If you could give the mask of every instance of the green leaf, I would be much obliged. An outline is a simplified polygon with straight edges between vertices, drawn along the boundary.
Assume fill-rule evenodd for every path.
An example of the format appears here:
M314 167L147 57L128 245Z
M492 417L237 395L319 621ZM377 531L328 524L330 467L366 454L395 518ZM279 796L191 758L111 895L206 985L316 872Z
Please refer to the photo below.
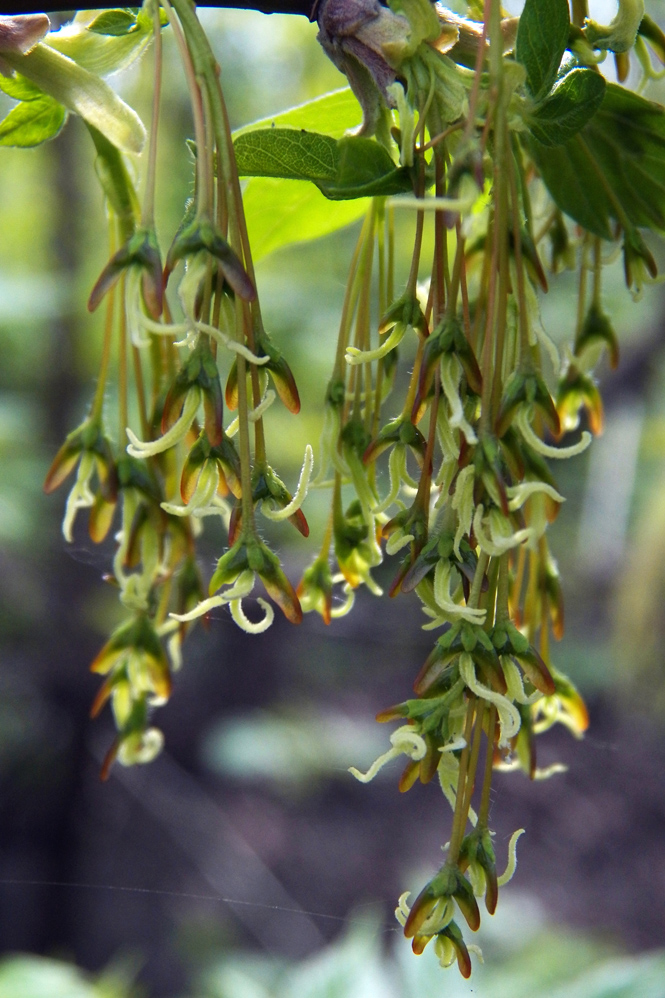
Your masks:
M338 172L339 156L337 140L327 135L287 128L270 128L255 131L241 135L233 142L240 176L260 176L317 181L334 180Z
M22 101L31 101L41 98L45 96L44 92L27 79L17 72L13 77L6 77L0 74L0 89L12 99Z
M242 134L234 142L239 174L243 176L256 176L298 180L311 180L329 199L340 200L360 197L396 194L412 189L408 170L396 168L386 149L373 140L359 137L347 137L337 140L327 135L286 128L270 128Z
M537 141L546 146L556 146L564 143L584 127L601 105L605 93L606 85L605 78L593 70L578 68L573 70L561 79L543 103L537 106L533 114L527 118L530 132Z
M50 97L44 96L43 98L22 102L12 109L0 124L0 145L25 148L37 146L58 134L64 123L66 116L65 108Z
M369 202L365 199L330 202L312 183L305 181L293 181L265 178L254 178L246 187L243 201L253 256L256 260L290 244L319 238L335 231L355 221L365 213Z
M356 127L361 123L362 115L360 107L350 88L346 87L329 93L270 117L262 119L242 127L234 132L234 140L242 134L271 127L288 127L296 129L316 130L334 138L342 138L347 131Z
M339 160L337 175L333 182L319 185L323 193L329 198L337 200L370 196L388 196L414 190L408 168L397 168L385 148L377 142L366 138L347 136L338 141Z
M534 99L538 101L545 97L554 83L567 43L570 26L568 0L527 0L520 18L516 42L515 53L517 60L525 67L527 75L527 85Z
M612 239L612 218L626 227L642 227L665 231L665 109L615 84L608 84L600 108L583 129L563 145L547 149L534 140L530 144L531 154L553 199L560 209L589 231L606 239Z
M120 36L125 35L135 29L137 21L136 16L128 10L124 9L105 10L88 25L88 30L103 35Z

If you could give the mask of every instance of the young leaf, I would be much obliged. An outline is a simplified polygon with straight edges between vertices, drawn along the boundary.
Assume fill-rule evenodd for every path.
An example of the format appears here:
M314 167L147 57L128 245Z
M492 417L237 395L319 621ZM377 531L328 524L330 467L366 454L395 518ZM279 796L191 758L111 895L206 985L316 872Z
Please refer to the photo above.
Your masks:
M364 215L369 201L364 198L353 200L332 202L325 198L316 186L306 181L292 181L267 178L254 178L248 183L243 199L253 257L257 260L279 249L294 243L319 238L346 226Z
M10 97L15 100L22 101L31 101L41 98L45 96L44 92L23 76L18 73L11 77L6 77L0 74L0 89Z
M326 197L336 200L401 193L412 189L408 171L396 168L385 148L373 140L357 137L347 137L337 140L329 136L302 130L279 128L270 128L239 135L234 144L239 173L243 176L258 176L297 180L309 180L315 183Z
M607 239L612 239L611 218L625 226L644 227L662 231L665 227L665 109L617 85L608 84L600 108L582 130L562 145L547 148L535 141L530 142L531 154L546 186L558 207L590 232Z
M350 89L346 87L329 93L270 117L262 119L238 129L234 134L234 139L249 132L274 127L322 131L327 135L337 139L343 137L347 131L358 126L361 115L358 102Z
M533 113L527 119L531 135L544 146L556 146L564 143L583 128L599 108L603 100L606 84L604 77L590 69L576 68L562 78L542 104L538 105Z
M567 0L526 0L519 22L515 51L516 59L526 68L528 88L536 101L542 100L550 90L554 82L567 44L570 22L568 4Z
M132 31L136 26L136 16L130 11L123 9L105 10L89 24L88 30L103 35L120 36L125 35Z
M45 97L20 103L12 109L0 124L0 145L25 148L34 147L56 136L63 126L66 116L65 108L50 97Z
M74 20L56 32L51 32L45 40L45 44L76 62L80 66L99 76L106 76L117 72L127 67L143 52L150 42L153 34L152 17L128 15L132 18L132 24L125 18L126 30L121 30L121 19L118 15L125 15L124 11L112 10L97 15L94 11L79 11ZM116 30L108 31L109 26Z
M243 176L260 176L317 181L334 180L337 174L339 165L338 142L330 136L289 128L267 128L240 135L235 139L234 146L239 174Z

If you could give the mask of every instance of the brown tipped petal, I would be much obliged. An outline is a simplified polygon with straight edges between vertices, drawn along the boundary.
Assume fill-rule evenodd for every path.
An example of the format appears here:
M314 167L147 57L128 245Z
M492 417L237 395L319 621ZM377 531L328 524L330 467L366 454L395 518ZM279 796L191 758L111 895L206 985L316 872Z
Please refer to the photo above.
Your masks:
M412 938L418 935L419 930L428 918L437 902L438 898L434 896L428 884L418 896L412 907L404 927L404 934L406 938Z
M80 449L72 450L69 444L65 443L59 450L54 459L47 473L43 487L45 493L49 494L56 490L65 480L72 471L76 465L81 453Z
M101 543L106 537L111 527L116 506L116 502L106 500L103 495L99 494L96 498L91 510L89 518L89 535L94 543Z
M415 761L409 761L406 766L399 780L398 788L401 793L407 792L415 783L418 777L420 769L420 763Z

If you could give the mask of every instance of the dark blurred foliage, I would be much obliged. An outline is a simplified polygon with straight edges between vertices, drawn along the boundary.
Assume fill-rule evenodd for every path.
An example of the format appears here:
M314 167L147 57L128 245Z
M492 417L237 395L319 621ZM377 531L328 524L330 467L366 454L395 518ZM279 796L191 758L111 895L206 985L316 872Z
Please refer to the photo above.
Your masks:
M101 581L112 548L94 549L82 528L69 548L58 531L65 497L42 497L42 476L65 433L80 420L92 392L102 330L83 308L88 291L107 254L102 198L91 169L94 152L79 122L71 120L59 140L34 152L2 150L0 226L0 636L0 948L64 957L97 971L120 953L135 957L146 993L164 998L182 994L205 963L240 946L268 956L303 958L337 936L348 913L377 913L391 929L395 899L425 870L437 867L449 820L446 803L431 786L399 795L394 771L364 788L345 773L349 764L365 765L385 748L388 732L371 720L377 711L408 696L412 680L431 647L415 600L378 601L363 592L352 615L328 628L311 616L297 630L279 619L265 636L240 633L224 611L189 639L173 699L160 715L168 749L148 768L116 769L106 786L98 782L99 762L112 735L110 721L87 718L97 684L87 669L118 613L113 591ZM637 306L621 286L618 266L608 302L622 345L622 367L604 380L608 430L590 455L556 471L567 502L553 531L567 600L567 635L554 657L579 683L590 703L591 731L581 744L561 730L544 737L539 763L566 762L569 772L532 785L519 774L500 777L493 812L500 858L514 828L524 826L514 897L535 894L549 916L633 950L661 945L665 928L665 797L663 716L650 708L663 697L662 654L647 641L646 626L663 628L661 568L644 579L644 558L665 539L661 386L663 377L662 299L655 289ZM307 412L297 420L281 413L269 427L269 445L285 453L284 475L295 476L305 442L318 437L317 401L323 397L353 233L344 232L315 244L288 249L262 262L258 274L270 327L296 372ZM315 28L302 20L210 12L206 16L214 35L234 125L276 110L343 83L314 42ZM183 144L191 129L183 79L175 71L165 77L159 231L173 232L189 191L191 167ZM564 280L544 308L545 324L561 343L571 334L573 318ZM146 119L147 59L121 85ZM305 564L305 545L296 538L285 557L294 580ZM309 501L313 526L323 519L323 500L313 493ZM628 672L646 645L651 656L649 670ZM211 531L209 562L221 551L225 538ZM388 585L395 569L388 563L378 581ZM636 628L646 599L651 615ZM294 540L280 527L283 546ZM624 612L631 595L638 610Z

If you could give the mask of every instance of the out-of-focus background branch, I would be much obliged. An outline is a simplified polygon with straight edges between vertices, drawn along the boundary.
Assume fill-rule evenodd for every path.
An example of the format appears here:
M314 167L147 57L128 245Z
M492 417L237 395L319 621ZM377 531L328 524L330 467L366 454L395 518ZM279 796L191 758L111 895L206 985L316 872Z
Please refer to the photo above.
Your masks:
M405 698L430 647L415 598L381 602L361 593L355 613L328 628L311 616L297 630L279 619L265 636L247 637L221 609L206 632L192 634L172 701L160 713L168 752L148 769L115 770L108 785L98 783L99 761L112 736L111 721L87 718L97 682L87 668L117 615L115 596L101 579L112 549L92 546L82 521L70 547L58 532L65 496L43 497L40 483L63 434L80 420L93 393L101 339L100 319L85 312L86 297L107 256L103 200L91 169L94 153L81 122L72 119L58 140L35 151L3 150L0 156L0 463L0 945L4 954L28 953L63 962L0 960L0 995L126 995L136 974L145 994L159 998L265 998L270 995L404 996L440 993L499 995L607 995L608 982L624 981L627 994L662 998L663 956L634 954L662 946L665 928L663 665L665 565L665 446L663 298L657 285L635 306L623 286L619 260L606 281L607 305L623 345L620 370L602 373L608 427L589 454L554 470L567 501L552 532L566 594L567 632L553 659L574 677L590 703L591 729L579 745L563 730L543 738L539 765L563 760L570 770L542 784L509 773L498 780L492 815L500 866L511 831L523 825L518 871L482 944L492 959L492 977L442 978L429 953L417 960L396 931L391 912L398 896L438 866L449 820L446 804L432 785L399 795L393 769L365 788L347 774L348 765L364 766L385 748L388 731L371 720L378 710ZM292 365L305 402L301 417L272 410L267 442L286 456L278 472L293 485L306 442L316 443L354 228L322 240L282 250L259 261L258 275L268 327ZM315 43L316 27L299 18L213 10L201 12L217 53L235 126L345 84ZM157 227L166 243L177 225L192 182L183 143L191 131L184 79L175 71L166 74ZM543 304L544 325L562 345L573 332L572 276L563 274ZM149 58L120 80L121 91L148 121ZM297 578L306 558L303 542L285 526L280 535L292 578ZM314 533L324 523L325 499L312 491L307 510ZM209 564L225 545L221 531L210 532ZM104 977L96 986L73 965ZM396 568L387 564L379 581L388 583Z

